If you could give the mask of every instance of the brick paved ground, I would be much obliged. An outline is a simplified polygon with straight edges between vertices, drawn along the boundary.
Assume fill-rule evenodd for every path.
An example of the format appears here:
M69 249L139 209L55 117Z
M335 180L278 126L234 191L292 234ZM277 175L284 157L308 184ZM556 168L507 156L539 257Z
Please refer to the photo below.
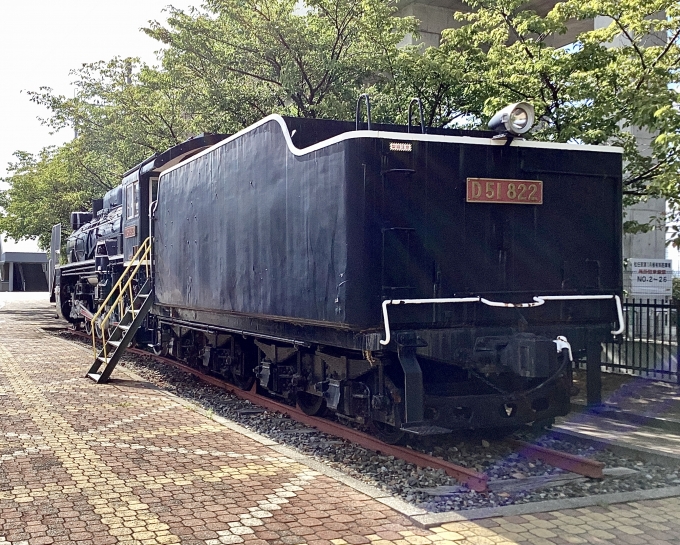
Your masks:
M83 545L126 544L300 544L337 545L362 543L412 545L433 543L486 544L657 544L680 543L679 498L450 524L428 530L419 529L388 507L253 440L217 424L143 383L127 380L120 370L113 375L119 379L108 385L97 385L82 377L89 364L89 355L80 347L45 333L39 328L57 325L45 300L0 293L0 545L33 545L64 543Z

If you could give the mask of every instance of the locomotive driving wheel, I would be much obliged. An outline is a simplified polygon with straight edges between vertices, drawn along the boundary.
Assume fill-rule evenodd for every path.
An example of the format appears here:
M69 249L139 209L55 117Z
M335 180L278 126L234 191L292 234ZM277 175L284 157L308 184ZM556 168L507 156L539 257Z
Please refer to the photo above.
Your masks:
M110 338L113 333L117 327L120 320L120 315L119 308L115 307L112 312L107 323L107 338Z

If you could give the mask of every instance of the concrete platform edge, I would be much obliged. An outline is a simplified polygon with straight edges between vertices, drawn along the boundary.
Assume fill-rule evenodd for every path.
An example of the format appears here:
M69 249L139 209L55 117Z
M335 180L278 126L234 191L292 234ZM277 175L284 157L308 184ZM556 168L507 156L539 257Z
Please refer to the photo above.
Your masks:
M572 498L498 507L494 508L486 508L463 511L436 513L412 516L413 522L425 528L429 528L452 522L458 522L476 520L495 517L515 516L567 509L584 508L594 506L600 506L613 504L680 496L680 486L675 487L598 495L586 497Z
M571 403L571 409L573 413L586 414L591 414L595 416L607 418L664 430L669 432L680 433L680 421L668 418L647 416L635 413L628 410L620 409L609 406L605 403L602 407L590 408L584 404L576 403Z
M558 438L577 438L594 445L604 445L613 452L627 456L637 457L666 467L677 468L680 464L680 456L669 453L662 453L640 446L632 446L616 440L605 440L579 432L562 428L559 424L550 429L550 434Z

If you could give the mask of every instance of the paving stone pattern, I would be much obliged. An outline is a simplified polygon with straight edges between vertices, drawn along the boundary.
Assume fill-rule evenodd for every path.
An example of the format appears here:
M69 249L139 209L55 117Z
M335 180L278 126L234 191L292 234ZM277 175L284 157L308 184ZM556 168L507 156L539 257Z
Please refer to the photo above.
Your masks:
M0 293L0 545L42 545L64 543L81 545L130 544L161 544L336 545L370 543L377 545L447 543L484 545L594 543L663 544L680 543L679 498L533 515L453 523L427 530L416 527L407 518L363 494L191 410L147 384L127 379L122 369L115 372L112 384L97 385L83 376L91 360L81 347L43 332L39 327L54 326L53 311L47 301Z

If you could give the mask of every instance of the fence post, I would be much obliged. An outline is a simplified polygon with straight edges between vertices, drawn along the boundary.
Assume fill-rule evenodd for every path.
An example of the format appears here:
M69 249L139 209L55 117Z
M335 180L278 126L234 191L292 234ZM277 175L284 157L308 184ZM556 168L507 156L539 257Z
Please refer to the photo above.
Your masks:
M591 330L587 332L586 345L586 382L587 404L590 407L602 405L601 390L601 354L602 346L595 331Z
M679 385L680 383L680 300L670 299L674 303L671 307L675 307L676 321L676 326L675 337L673 340L670 334L670 319L669 322L669 345L672 346L672 342L674 339L676 346L676 380ZM672 366L671 368L668 370L672 370Z

